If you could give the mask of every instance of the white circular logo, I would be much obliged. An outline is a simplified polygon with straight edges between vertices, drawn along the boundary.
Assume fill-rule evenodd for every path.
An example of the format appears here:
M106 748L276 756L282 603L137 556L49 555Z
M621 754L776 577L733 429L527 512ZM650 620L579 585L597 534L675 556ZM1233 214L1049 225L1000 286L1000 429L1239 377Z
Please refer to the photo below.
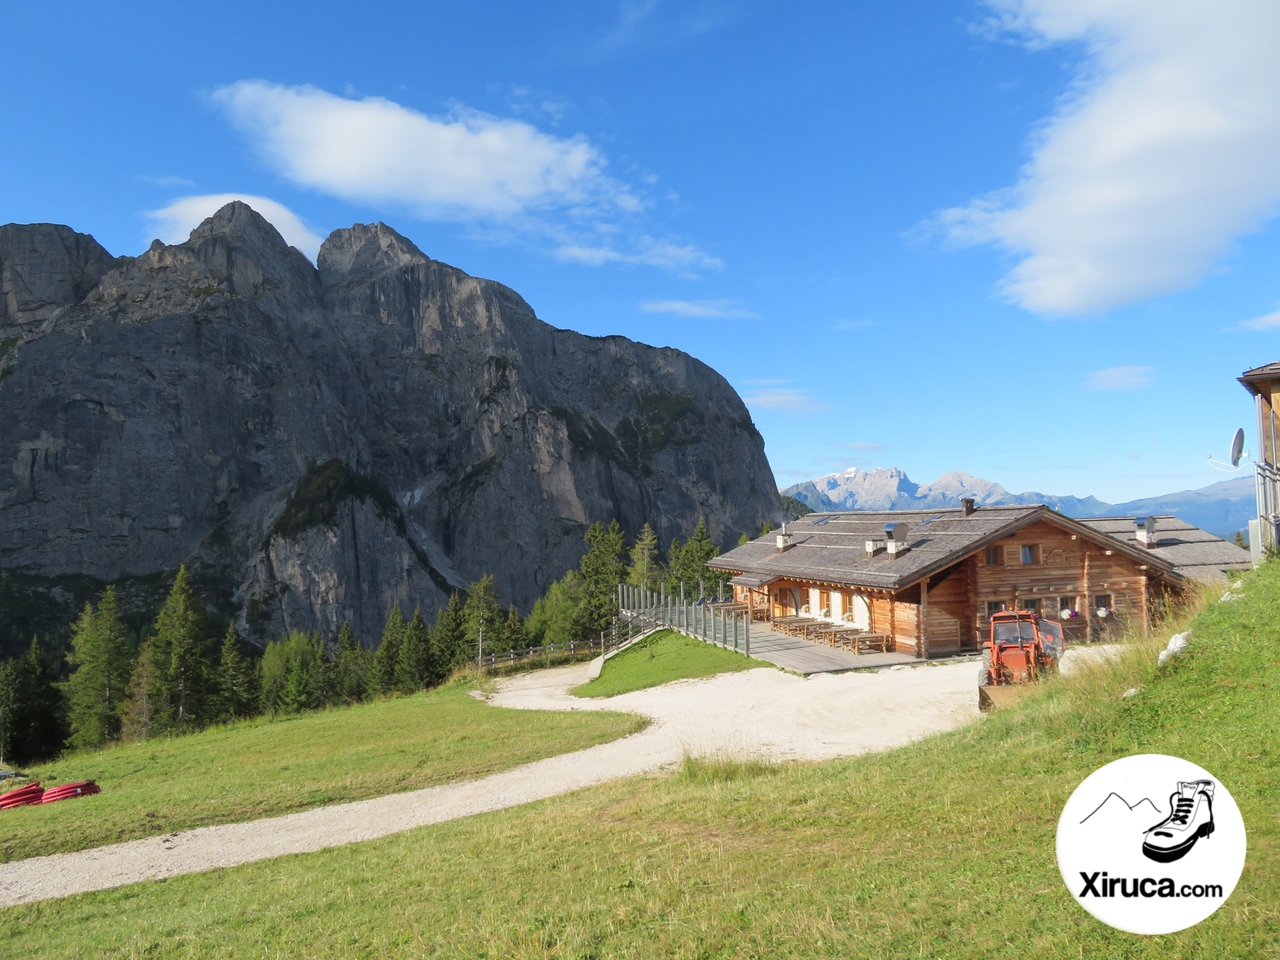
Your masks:
M1065 883L1080 905L1100 921L1126 932L1151 935L1172 933L1191 926L1210 916L1230 896L1242 872L1246 853L1245 827L1238 808L1227 789L1208 772L1184 759L1163 755L1147 754L1127 757L1103 766L1080 783L1065 805L1057 830L1057 861Z

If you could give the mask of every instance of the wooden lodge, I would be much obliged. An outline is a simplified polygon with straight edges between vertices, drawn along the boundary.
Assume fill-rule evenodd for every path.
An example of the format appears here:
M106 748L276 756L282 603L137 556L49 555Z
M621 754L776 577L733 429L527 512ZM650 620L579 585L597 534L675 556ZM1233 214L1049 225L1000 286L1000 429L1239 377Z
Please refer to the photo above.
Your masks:
M1071 520L1043 505L975 507L969 502L955 510L814 513L712 560L711 567L731 572L736 602L747 604L757 617L783 624L790 619L811 618L885 637L887 648L924 658L962 654L979 650L991 613L1026 608L1061 623L1069 640L1099 639L1125 625L1148 631L1152 619L1196 582L1225 581L1227 571L1250 568L1249 552L1172 517Z

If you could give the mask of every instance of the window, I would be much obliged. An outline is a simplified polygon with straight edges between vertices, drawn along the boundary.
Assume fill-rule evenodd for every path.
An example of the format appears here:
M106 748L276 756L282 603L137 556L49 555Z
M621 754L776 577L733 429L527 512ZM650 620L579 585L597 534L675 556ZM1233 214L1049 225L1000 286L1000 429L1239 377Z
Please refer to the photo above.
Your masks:
M830 616L831 598L831 594L829 590L821 590L819 593L819 615L824 616Z
M1039 555L1040 553L1038 545L1021 545L1021 563L1024 565L1035 565L1040 563Z
M1040 615L1042 607L1042 600L1038 598L1033 599L1027 598L1021 598L1022 609L1030 611L1038 616Z
M1001 601L987 601L986 604L987 615L989 618L992 614L1003 612L1006 608L1005 602Z
M1002 546L986 547L985 554L985 566L1002 566L1004 558L1004 550Z
M1113 611L1113 599L1111 594L1103 594L1094 596L1094 611L1100 616L1107 616Z
M1058 609L1059 611L1076 609L1076 597L1058 597Z

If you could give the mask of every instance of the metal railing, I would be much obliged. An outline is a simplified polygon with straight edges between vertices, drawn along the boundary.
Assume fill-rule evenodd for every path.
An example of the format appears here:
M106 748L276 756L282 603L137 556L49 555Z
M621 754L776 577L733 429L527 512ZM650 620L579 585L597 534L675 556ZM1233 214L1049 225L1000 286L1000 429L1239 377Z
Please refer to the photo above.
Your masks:
M629 584L619 584L618 601L622 619L643 629L664 627L724 648L750 655L751 611L745 606L720 597L708 598L701 583L699 600L693 601L686 597L682 584L679 595L668 593L663 586L657 591Z

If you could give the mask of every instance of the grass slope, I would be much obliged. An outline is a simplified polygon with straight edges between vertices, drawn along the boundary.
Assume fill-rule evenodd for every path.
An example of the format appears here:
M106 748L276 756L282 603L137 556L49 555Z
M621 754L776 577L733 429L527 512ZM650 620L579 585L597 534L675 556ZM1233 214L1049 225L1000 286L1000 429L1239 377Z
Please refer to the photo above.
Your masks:
M1280 657L1280 562L1246 579L1247 599L1211 608L1197 618L1189 651L1158 671L1152 643L1108 667L1046 686L1019 708L889 753L821 764L769 767L748 763L691 763L677 776L632 779L525 807L426 828L360 845L0 912L0 955L39 957L78 952L133 956L486 957L627 958L656 957L988 957L1227 958L1280 956L1280 830L1275 805L1280 779ZM1054 861L1054 833L1061 806L1081 779L1105 762L1142 750L1182 755L1222 778L1240 805L1249 833L1249 860L1234 895L1211 919L1178 934L1147 939L1107 929L1078 907L1061 882Z
M504 710L482 704L468 695L476 679L464 677L428 693L275 720L255 719L186 736L72 754L59 761L26 771L45 785L94 778L103 788L98 796L0 812L0 862L202 826L259 818L335 802L365 798L480 776L624 736L644 726L642 719L614 713L561 713Z
M581 697L607 697L655 686L679 679L696 678L766 666L764 662L688 637L674 631L664 630L619 653L605 662L600 677L574 689L574 694Z

